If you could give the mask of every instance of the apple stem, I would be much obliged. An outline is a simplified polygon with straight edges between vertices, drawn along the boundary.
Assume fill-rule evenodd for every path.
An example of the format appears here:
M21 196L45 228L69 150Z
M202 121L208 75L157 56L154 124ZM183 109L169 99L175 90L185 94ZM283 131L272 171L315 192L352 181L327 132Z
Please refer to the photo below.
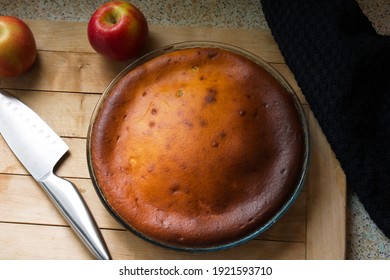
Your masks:
M112 23L114 25L118 22L117 17L114 15L110 15L109 19L110 23Z

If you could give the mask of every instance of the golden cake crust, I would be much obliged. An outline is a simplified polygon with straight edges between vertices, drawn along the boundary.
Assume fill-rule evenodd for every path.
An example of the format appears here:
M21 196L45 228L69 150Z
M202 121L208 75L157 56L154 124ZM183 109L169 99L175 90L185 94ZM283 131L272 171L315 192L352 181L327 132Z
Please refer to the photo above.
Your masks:
M181 247L199 247L216 246L237 240L257 230L284 205L297 185L302 169L304 149L304 136L301 122L292 97L273 77L260 66L242 56L229 51L216 48L191 48L162 55L130 71L114 86L97 115L91 134L91 154L94 173L105 199L118 216L136 231L159 243Z

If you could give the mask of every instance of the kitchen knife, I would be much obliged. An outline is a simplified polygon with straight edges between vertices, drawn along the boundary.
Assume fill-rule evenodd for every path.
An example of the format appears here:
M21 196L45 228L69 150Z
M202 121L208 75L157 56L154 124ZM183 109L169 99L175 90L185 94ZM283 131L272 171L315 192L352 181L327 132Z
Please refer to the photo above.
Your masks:
M29 172L32 176L43 188L74 231L97 259L111 259L108 249L100 231L89 209L74 184L55 175L53 170L55 166L69 148L61 138L35 113L29 108L17 99L5 91L0 89L0 133L11 149L16 156Z

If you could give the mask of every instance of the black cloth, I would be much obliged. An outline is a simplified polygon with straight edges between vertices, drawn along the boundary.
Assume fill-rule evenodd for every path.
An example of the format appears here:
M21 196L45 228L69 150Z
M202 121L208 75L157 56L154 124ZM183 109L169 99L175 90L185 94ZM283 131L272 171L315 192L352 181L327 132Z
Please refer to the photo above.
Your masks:
M266 20L287 64L292 71L303 93L346 174L348 188L356 193L369 215L386 236L390 238L390 37L378 35L368 19L354 0L261 0Z

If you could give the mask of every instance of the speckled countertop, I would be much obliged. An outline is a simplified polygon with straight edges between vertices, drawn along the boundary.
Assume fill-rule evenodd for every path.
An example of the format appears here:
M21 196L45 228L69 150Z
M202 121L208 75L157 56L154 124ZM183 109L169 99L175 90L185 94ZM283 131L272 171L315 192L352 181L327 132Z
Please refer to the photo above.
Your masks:
M174 25L252 29L268 29L259 0L167 0L163 1L159 0L134 0L130 1L143 11L151 25ZM373 223L354 193L348 193L347 232L347 259L390 259L390 241ZM42 0L0 0L0 15L13 15L21 18L74 21L82 21L86 22L97 7L107 1L103 0L78 0L64 1L58 0L54 1ZM385 35L390 35L390 0L356 0L379 33Z

